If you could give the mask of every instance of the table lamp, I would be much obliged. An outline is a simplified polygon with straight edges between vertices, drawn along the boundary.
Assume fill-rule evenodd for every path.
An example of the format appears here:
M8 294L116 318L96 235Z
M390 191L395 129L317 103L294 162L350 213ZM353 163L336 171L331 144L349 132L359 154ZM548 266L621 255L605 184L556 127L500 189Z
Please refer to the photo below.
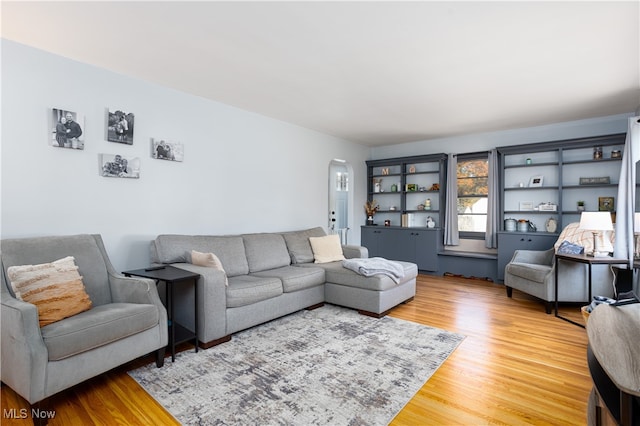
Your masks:
M592 231L594 238L594 245L593 252L587 254L594 257L606 257L609 253L601 250L599 238L603 231L613 231L613 226L610 212L582 212L579 227L581 229Z
M634 215L634 224L633 228L635 236L635 242L634 259L640 259L640 212L635 212Z

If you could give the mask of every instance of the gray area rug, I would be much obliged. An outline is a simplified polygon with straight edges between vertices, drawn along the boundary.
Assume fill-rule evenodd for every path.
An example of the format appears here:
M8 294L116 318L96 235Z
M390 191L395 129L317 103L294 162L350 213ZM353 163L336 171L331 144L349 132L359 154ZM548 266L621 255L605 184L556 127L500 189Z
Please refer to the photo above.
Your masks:
M232 341L196 353L192 350L178 353L175 363L167 362L159 370L153 363L128 373L182 424L224 425L387 425L465 338L461 335L390 317L376 319L360 315L354 310L326 305L313 311L302 311L233 335Z

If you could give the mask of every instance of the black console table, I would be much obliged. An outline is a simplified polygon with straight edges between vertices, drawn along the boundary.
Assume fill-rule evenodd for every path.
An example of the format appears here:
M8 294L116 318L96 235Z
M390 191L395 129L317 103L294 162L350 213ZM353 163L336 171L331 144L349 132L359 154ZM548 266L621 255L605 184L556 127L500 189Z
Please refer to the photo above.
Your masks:
M620 306L600 305L590 314L586 327L589 341L587 358L590 372L594 385L594 390L598 398L594 405L589 404L591 424L602 424L606 418L612 418L616 424L624 426L640 425L640 303ZM603 416L602 408L606 410L608 416Z
M144 269L131 270L122 272L126 276L136 276L155 280L157 285L161 281L165 282L165 302L167 306L168 323L169 331L169 346L173 363L175 360L175 346L180 343L194 340L195 350L198 353L198 308L198 299L197 282L201 275L186 270L170 266L164 266L162 267L151 267ZM194 331L192 332L174 320L174 286L183 283L192 283L194 287Z

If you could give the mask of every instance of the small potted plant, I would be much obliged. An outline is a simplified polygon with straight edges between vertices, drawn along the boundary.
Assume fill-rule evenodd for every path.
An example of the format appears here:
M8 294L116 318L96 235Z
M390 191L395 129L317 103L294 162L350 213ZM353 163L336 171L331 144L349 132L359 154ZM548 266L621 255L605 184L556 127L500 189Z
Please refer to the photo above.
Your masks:
M367 218L367 225L373 225L373 218L375 214L379 209L379 205L375 199L374 199L370 201L366 201L364 208Z
M585 211L585 202L583 201L577 201L577 210L578 212L582 212Z

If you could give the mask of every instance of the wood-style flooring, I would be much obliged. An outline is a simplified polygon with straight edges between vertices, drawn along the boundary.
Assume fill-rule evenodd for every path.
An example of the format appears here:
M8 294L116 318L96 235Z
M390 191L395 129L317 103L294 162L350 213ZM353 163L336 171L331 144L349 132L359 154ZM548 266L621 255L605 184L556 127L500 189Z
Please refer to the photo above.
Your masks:
M457 349L426 383L390 424L397 425L483 425L492 424L515 425L535 424L558 425L586 425L587 400L592 385L586 362L587 339L585 330L544 312L543 304L514 289L512 300L508 299L503 285L476 280L419 275L415 300L391 310L391 316L463 334L467 337ZM55 410L56 415L49 425L172 425L178 423L135 382L125 372L140 365L153 362L152 357L145 357L113 370L49 398L46 408ZM9 410L30 408L26 402L3 383L1 393L2 425L26 425L29 421L9 418ZM583 321L577 305L562 306L562 315L577 321Z

